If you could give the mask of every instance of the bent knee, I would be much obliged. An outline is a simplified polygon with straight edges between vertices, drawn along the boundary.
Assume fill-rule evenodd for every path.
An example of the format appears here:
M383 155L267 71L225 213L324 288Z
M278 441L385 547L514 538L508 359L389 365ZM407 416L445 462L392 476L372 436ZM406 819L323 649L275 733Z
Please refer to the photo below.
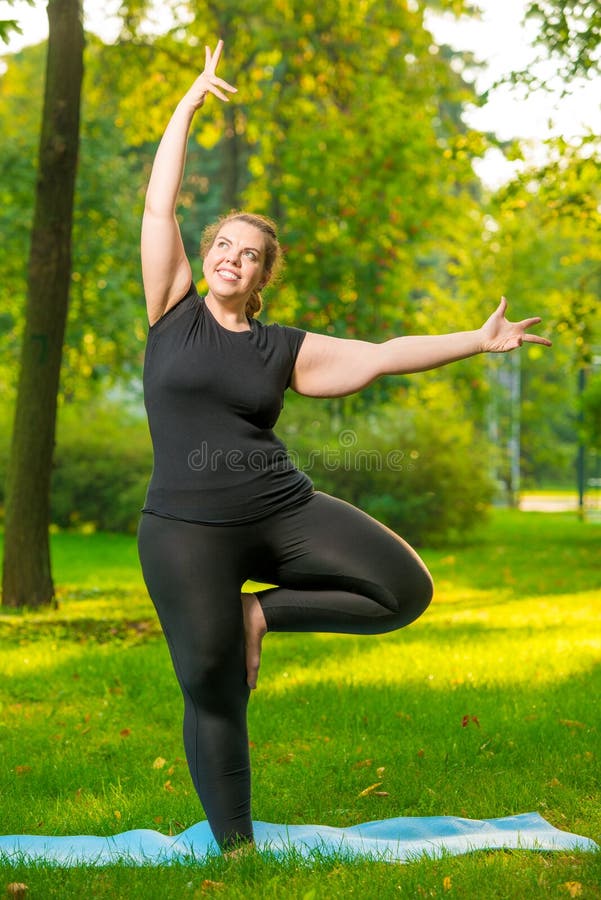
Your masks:
M417 604L419 609L418 616L422 614L429 606L432 600L434 592L434 585L432 577L425 565L422 571L421 585L417 592L418 598Z
M395 616L399 623L397 627L403 627L414 621L422 615L431 603L434 591L433 580L427 568L422 565L417 565L412 573L412 578L405 578L398 584L395 596L397 612Z

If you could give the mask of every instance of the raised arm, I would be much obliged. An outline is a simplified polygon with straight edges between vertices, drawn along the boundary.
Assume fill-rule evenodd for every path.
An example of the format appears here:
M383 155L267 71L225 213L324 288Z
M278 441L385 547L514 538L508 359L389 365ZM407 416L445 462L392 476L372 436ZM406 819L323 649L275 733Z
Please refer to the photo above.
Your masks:
M307 334L299 353L291 382L292 388L299 393L309 396L320 397L344 396L357 392L384 374L408 374L441 367L452 362L484 352L504 352L518 348L525 341L551 346L551 342L545 338L528 333L527 329L541 321L540 317L532 317L513 324L504 317L508 302L503 297L498 307L479 330L439 335L407 336L392 339L380 344L363 341L342 339L314 333Z
M204 103L207 93L211 93L223 101L229 100L224 91L235 92L235 88L216 76L215 72L222 53L223 42L219 41L213 54L209 48L205 47L205 68L178 104L163 135L156 154L147 190L142 224L141 247L142 273L149 321L151 325L184 295L191 281L191 267L186 255L175 211L184 171L188 135L194 114Z

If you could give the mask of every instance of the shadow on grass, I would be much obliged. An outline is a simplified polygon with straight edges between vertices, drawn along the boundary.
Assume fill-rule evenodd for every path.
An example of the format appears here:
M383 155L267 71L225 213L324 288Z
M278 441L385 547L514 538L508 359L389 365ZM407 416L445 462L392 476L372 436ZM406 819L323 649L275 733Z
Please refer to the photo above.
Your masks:
M0 640L15 637L21 642L27 641L36 642L51 640L61 640L82 643L92 642L99 643L108 643L115 641L130 643L137 643L153 639L163 634L157 618L133 619L112 619L91 617L63 618L58 614L50 618L37 618L33 615L28 617L0 618Z

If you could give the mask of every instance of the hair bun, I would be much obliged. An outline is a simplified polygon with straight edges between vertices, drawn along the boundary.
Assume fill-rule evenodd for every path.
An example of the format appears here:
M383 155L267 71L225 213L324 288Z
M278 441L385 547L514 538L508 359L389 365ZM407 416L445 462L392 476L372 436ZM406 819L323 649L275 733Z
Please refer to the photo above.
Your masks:
M246 304L245 311L247 317L252 318L260 312L262 308L262 300L260 292L255 289L250 296Z

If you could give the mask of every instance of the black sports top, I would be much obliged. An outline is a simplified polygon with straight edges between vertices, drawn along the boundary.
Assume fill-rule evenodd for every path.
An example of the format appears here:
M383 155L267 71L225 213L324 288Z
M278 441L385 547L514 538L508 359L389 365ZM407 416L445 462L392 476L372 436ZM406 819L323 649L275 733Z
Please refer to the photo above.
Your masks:
M301 329L249 319L250 331L234 332L219 324L192 283L187 295L150 327L144 361L144 398L154 453L154 465L143 511L189 521L221 525L253 521L280 509L305 501L314 492L311 480L292 463L285 446L272 430L282 409L284 392L290 383L293 367L306 333Z

